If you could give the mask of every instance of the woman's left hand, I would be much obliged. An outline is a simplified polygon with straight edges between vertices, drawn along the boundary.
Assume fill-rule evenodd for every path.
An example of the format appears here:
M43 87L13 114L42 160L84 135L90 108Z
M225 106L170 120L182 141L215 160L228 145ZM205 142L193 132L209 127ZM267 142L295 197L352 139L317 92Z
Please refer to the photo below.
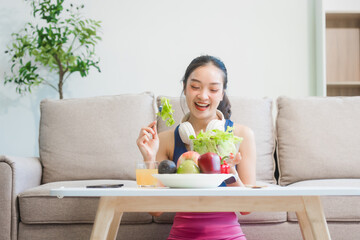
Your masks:
M229 166L232 167L233 167L240 163L242 158L241 155L240 151L239 153L238 151L233 158L230 158L226 160Z
M227 159L227 162L230 167L230 174L233 174L235 176L236 180L237 181L233 183L228 185L229 186L239 186L244 187L244 185L241 180L237 171L237 164L239 164L240 163L242 158L240 152L236 153L235 157Z

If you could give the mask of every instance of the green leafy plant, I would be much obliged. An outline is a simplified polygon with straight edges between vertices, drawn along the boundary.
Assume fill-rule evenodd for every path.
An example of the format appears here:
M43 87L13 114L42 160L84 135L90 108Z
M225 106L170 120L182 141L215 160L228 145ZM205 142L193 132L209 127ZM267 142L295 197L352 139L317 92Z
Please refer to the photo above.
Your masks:
M100 73L99 62L95 55L95 46L101 38L98 34L100 27L100 22L82 17L80 12L84 5L78 6L71 4L69 8L64 8L64 0L33 0L31 3L33 10L33 18L40 17L41 21L36 24L28 22L20 32L12 34L12 45L4 52L11 57L12 64L10 75L5 74L4 84L13 83L17 85L16 90L19 94L30 92L32 87L45 84L56 90L59 94L59 98L63 100L63 86L69 76L78 71L81 77L87 76L91 67L97 69ZM56 71L58 78L57 84L54 84L43 76L49 71L51 72Z

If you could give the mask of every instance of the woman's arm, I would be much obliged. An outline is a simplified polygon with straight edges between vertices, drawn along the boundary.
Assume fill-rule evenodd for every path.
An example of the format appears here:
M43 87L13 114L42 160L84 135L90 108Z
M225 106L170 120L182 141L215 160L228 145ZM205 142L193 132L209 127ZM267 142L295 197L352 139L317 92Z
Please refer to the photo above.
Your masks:
M168 130L170 131L167 131L159 133L159 140L160 144L159 145L159 149L156 156L156 161L159 162L163 161L164 160L172 160L174 147L174 134L173 130Z
M235 135L243 138L243 142L240 145L239 152L236 154L235 159L236 166L231 167L231 173L236 175L237 181L231 184L226 185L229 186L234 186L243 187L246 185L256 185L256 152L255 139L253 131L248 127L235 124L235 128L234 133ZM250 214L250 212L240 212L240 214L245 215Z
M241 160L237 165L236 169L238 173L239 177L244 185L256 185L256 150L255 139L253 131L249 128L245 126L237 125L235 127L235 132L236 136L242 137L243 141L240 145L239 151L241 155Z
M234 162L236 166L231 168L231 173L238 176L237 182L227 185L229 186L233 186L256 185L256 151L255 140L254 135L252 130L246 126L236 125L234 133L235 135L243 138L243 142L240 144L239 151L235 156Z
M174 149L174 134L172 130L168 131L166 131L158 134L160 143L159 144L159 149L156 155L156 161L159 163L164 160L171 160L172 158L173 153L172 153L171 149ZM164 212L149 212L149 214L155 217L161 216L160 215Z

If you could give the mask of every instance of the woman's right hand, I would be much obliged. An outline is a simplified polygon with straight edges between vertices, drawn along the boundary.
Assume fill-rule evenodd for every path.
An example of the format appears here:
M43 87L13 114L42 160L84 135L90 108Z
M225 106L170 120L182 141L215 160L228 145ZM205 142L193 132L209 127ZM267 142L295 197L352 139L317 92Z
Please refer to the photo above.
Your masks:
M159 149L159 140L156 127L156 121L155 121L151 123L146 127L141 128L141 130L139 136L137 140L137 145L144 159L144 161L155 161L156 159L156 155Z

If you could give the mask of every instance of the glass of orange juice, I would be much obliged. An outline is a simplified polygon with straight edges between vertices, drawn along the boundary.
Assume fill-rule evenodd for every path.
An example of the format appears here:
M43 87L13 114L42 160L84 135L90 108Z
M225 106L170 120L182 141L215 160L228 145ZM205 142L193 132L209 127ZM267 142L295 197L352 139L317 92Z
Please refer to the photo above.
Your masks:
M157 179L152 176L152 174L157 174L158 172L158 163L154 161L150 161L152 162L145 162L137 163L136 172L136 181L138 186L141 187L155 187L157 184Z

